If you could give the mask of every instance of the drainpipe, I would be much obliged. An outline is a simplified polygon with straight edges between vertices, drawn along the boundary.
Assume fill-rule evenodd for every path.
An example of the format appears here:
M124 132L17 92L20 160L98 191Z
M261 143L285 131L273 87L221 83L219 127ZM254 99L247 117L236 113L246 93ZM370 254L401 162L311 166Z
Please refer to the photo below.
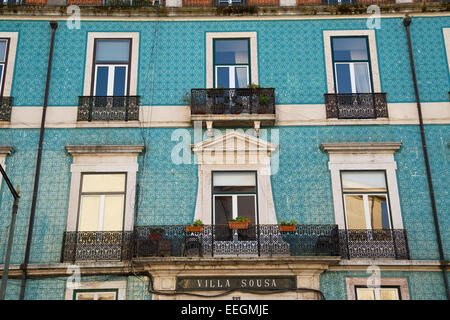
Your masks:
M43 108L40 131L39 143L37 153L37 157L35 173L34 185L28 231L25 253L24 261L20 268L22 271L20 294L19 300L23 300L25 291L26 275L27 266L29 262L29 257L30 253L31 243L35 213L37 199L40 171L44 133L48 98L48 94L50 81L51 67L52 61L55 32L59 24L55 21L50 21L51 32L51 38L47 73Z
M442 270L444 278L445 287L447 295L447 300L450 300L450 294L446 269L447 262L445 259L442 242L437 212L433 185L432 183L431 172L428 155L421 108L418 88L414 62L413 55L411 37L410 30L410 26L412 19L407 14L403 20L403 24L406 30L412 75L419 119L419 124L422 142L422 145L427 176L428 183L433 215L435 228L437 239L439 251L440 261L440 266Z

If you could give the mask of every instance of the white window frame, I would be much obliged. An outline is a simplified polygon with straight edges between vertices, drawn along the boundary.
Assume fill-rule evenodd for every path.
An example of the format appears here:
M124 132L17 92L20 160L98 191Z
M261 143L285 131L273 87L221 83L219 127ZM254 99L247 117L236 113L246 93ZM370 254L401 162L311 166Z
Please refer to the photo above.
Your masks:
M215 68L216 68L215 73L216 77L215 78L215 87L218 88L218 84L217 69L220 68L228 68L229 72L229 87L227 88L236 88L236 84L235 69L238 68L246 68L247 76L247 86L249 83L249 66L243 65L216 65Z
M257 32L207 32L206 35L206 88L214 88L214 65L213 67L214 54L213 43L215 39L229 39L238 38L236 39L248 38L250 43L250 59L249 64L251 70L248 70L248 74L247 79L250 80L249 76L251 73L251 80L253 84L258 84L258 61L257 38Z
M77 227L81 184L81 177L82 173L112 173L114 172L127 174L126 183L125 207L123 231L132 231L134 226L134 210L136 183L136 176L138 169L137 157L144 149L144 145L134 145L114 146L103 145L99 146L66 146L66 151L73 156L73 162L71 166L71 180L66 231L77 231Z
M106 290L104 291L113 290L118 290L117 295L117 300L126 300L126 296L127 280L121 280L119 281L92 282L75 282L67 281L66 285L65 300L73 300L74 290Z
M447 61L448 65L449 72L450 74L450 28L444 28L442 29L444 40L444 45L445 45Z
M108 79L107 96L113 96L114 87L115 69L117 67L125 67L126 71L126 74L124 86L124 93L125 97L127 95L128 73L128 65L126 64L121 64L117 63L119 64L96 64L94 79L93 94L95 96L97 95L96 91L97 77L97 72L99 67L108 67Z
M3 84L3 96L10 96L11 94L12 85L14 70L16 54L17 47L18 41L18 32L0 32L0 38L8 38L8 52L6 53L7 59L5 66L6 66L6 72L3 71L4 73L2 80ZM1 83L0 86L1 89Z
M373 85L373 92L376 93L381 92L381 86L377 55L376 44L376 39L375 30L323 30L324 46L324 52L325 62L327 81L327 89L328 93L337 93L335 86L334 69L332 55L331 37L358 36L365 36L368 38L370 61L372 76L370 80Z
M87 42L85 66L85 74L83 92L83 96L90 96L92 92L92 81L96 81L94 77L92 77L94 58L95 39L116 39L131 38L131 42L130 71L130 75L128 80L129 82L129 96L137 96L137 90L138 65L139 57L139 32L89 32L88 35ZM128 75L128 68L127 73ZM95 92L95 85L94 90Z
M357 93L356 88L356 84L354 66L356 64L366 64L368 74L369 84L370 89L372 85L372 81L370 76L369 63L365 62L336 62L335 61L334 66L335 77L337 77L337 70L336 65L341 64L349 65L349 67L351 82L352 93ZM336 78L337 89L337 93L341 93L339 91L339 85Z
M386 286L387 287L400 287L399 293L400 293L401 300L410 300L409 292L408 287L408 282L406 278L380 278L378 283L380 287ZM355 287L360 286L367 286L371 278L363 277L354 277L350 278L346 278L347 300L356 300Z
M341 181L341 171L385 171L386 175L387 186L391 217L391 229L403 229L403 224L397 183L396 172L397 167L393 153L400 149L402 143L388 143L323 143L321 146L323 150L329 153L329 168L331 175L332 190L334 207L335 222L340 229L346 229L346 214L344 209L343 196Z

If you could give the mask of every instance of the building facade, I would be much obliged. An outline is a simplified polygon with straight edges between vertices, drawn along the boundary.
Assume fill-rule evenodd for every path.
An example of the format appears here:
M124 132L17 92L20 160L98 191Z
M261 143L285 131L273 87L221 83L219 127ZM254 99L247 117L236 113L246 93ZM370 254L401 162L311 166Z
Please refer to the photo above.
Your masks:
M13 185L21 186L5 299L125 299L129 300L170 299L448 299L447 268L450 247L449 226L450 19L448 2L373 3L326 3L311 1L253 1L248 3L197 1L142 2L127 6L107 2L67 1L32 1L4 4L0 18L0 62L1 83L0 160ZM3 178L0 185L0 272L4 273L13 198ZM187 228L200 219L201 229ZM241 225L231 226L231 220L241 220Z

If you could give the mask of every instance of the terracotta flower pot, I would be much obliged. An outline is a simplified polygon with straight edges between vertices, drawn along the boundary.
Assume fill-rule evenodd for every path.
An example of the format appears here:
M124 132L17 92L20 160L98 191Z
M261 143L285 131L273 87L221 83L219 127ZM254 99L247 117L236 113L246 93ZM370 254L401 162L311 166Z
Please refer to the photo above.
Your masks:
M189 232L202 232L203 228L203 226L186 226L186 231Z
M279 228L280 232L292 232L296 231L296 226L294 225L280 225Z
M228 221L228 225L230 229L248 229L248 225L250 221L247 219L248 220L243 222L239 221Z

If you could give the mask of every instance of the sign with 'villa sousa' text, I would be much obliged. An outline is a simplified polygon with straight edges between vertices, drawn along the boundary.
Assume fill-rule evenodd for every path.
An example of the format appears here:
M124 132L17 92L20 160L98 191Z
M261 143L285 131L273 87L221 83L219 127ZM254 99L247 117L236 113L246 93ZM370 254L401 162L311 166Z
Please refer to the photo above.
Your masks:
M275 289L292 289L296 287L295 277L291 276L237 276L227 277L221 276L223 277L178 277L176 283L176 290L180 291L197 290L218 290L241 289L266 290Z

